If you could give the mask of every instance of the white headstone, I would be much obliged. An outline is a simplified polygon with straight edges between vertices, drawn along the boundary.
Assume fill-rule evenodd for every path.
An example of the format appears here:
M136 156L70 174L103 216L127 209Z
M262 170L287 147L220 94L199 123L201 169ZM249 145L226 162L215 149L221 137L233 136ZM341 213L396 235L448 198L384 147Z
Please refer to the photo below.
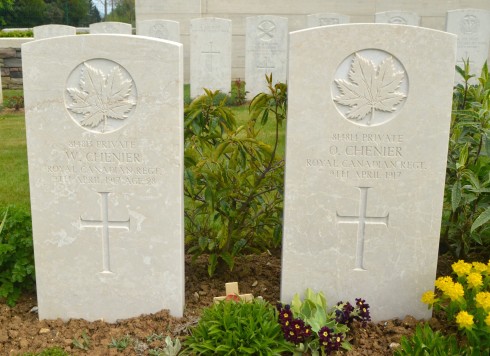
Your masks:
M76 35L76 28L71 26L51 24L47 25L37 26L33 28L34 39L38 40L41 39L56 37L63 36Z
M132 28L131 24L118 22L101 22L95 23L89 25L90 34L121 34L132 35Z
M342 24L349 23L350 19L350 16L334 13L319 13L307 15L307 27L309 28L322 26Z
M473 74L479 76L483 65L488 58L490 46L490 11L475 9L461 9L457 10L448 11L447 16L446 31L458 35L457 58L457 64L463 67L463 60L470 60L470 68ZM455 79L460 80L459 76Z
M291 33L288 81L288 119L286 153L285 200L281 300L288 301L297 293L308 288L324 291L331 303L364 298L371 304L373 320L382 320L411 315L417 318L428 318L431 312L419 301L423 292L433 289L437 263L452 97L456 39L452 34L416 27L379 24L348 24L341 26L326 26Z
M191 20L190 35L191 39L190 70L190 77L191 97L195 97L204 94L203 88L213 90L220 90L226 94L230 92L231 88L231 51L232 29L232 20L217 18L198 18Z
M288 19L281 17L269 15L246 17L246 34L245 73L246 89L248 92L248 98L252 98L257 94L267 90L267 83L264 75L272 75L274 83L286 81L287 65L288 32Z
M137 35L152 37L168 40L176 42L180 42L180 26L179 22L175 21L167 20L147 20L143 21L138 21L136 30Z
M375 14L375 23L383 23L396 24L416 26L420 26L420 17L417 13L413 12L403 11L388 11L384 12L380 12Z
M183 183L183 57L181 44L143 37L115 35L61 37L28 43L22 46L23 61L27 140L39 315L41 319L78 318L111 321L169 309L172 315L182 316L184 304Z

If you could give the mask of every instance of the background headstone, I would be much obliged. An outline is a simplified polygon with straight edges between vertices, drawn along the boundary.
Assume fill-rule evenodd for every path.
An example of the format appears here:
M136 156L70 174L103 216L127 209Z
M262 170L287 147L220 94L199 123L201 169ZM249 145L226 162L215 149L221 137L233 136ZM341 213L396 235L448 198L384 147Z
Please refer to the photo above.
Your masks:
M273 82L286 82L287 68L288 28L288 19L282 17L267 15L262 16L246 17L246 31L245 76L247 95L248 98L252 98L257 94L267 90L267 84L265 76L272 74Z
M71 26L51 24L47 25L37 26L33 28L34 39L38 40L41 39L56 37L63 36L76 35L76 28Z
M341 26L328 26L291 33L288 80L288 119L286 153L285 198L281 300L290 301L295 293L300 293L307 288L325 292L329 303L365 298L371 306L373 320L377 321L410 315L416 318L428 318L432 312L419 300L423 292L433 289L437 263L452 97L456 39L452 34L417 27L377 24L348 24Z
M307 15L307 27L309 28L321 26L332 25L342 24L349 23L349 16L335 13L319 13Z
M90 320L102 319L109 322L168 309L173 315L182 316L184 304L183 172L183 91L182 44L155 39L132 36L99 35L62 37L31 42L23 46L24 83L30 186L39 315L40 319L79 318Z
M413 12L403 11L388 11L384 12L379 12L375 14L375 23L383 23L396 24L416 26L420 26L420 17L417 13Z
M231 89L231 52L232 24L231 20L216 18L199 18L191 20L191 27L190 31L191 39L191 55L190 62L191 66L190 77L191 98L204 94L203 87L214 91L220 90L227 95Z
M89 25L90 34L121 34L132 35L132 28L131 24L119 22L101 22L95 23Z
M475 9L460 9L447 12L447 16L446 31L458 35L457 57L457 64L463 68L463 59L466 60L469 58L471 72L479 77L483 64L488 58L490 46L490 11ZM458 75L455 79L458 81L462 78Z
M143 21L138 21L136 30L138 35L153 37L172 41L176 42L180 42L180 26L179 22L175 21L167 20L147 20Z

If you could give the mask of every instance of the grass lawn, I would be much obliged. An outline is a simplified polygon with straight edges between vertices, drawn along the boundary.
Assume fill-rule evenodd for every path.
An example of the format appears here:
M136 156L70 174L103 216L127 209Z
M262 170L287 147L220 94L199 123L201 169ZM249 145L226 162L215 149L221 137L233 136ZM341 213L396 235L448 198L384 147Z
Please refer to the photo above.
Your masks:
M28 171L24 113L20 111L13 111L8 109L0 112L0 210L6 206L13 205L23 209L30 209ZM274 141L275 129L273 120L270 119L260 133L259 139L267 143L272 145ZM237 124L242 125L246 123L248 119L248 104L240 106L231 106L236 116ZM22 95L22 90L4 90L4 107L8 107ZM285 137L284 127L280 129L280 138L277 154L284 157ZM184 89L187 96L190 91L187 84Z

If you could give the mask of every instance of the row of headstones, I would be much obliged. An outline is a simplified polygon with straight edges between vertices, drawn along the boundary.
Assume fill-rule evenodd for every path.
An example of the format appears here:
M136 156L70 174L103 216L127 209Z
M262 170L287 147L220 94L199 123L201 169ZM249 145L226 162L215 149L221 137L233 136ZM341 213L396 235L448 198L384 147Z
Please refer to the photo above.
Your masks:
M330 303L362 297L370 302L374 321L409 315L426 319L431 313L419 301L421 293L432 288L436 270L448 141L456 47L455 35L420 27L370 24L354 24L345 26L324 26L289 34L288 114L281 300L287 301L307 287L325 292ZM138 36L103 35L99 36L64 36L22 44L30 188L39 314L40 319L75 318L110 321L168 309L173 315L182 316L185 303L183 180L183 44Z
M229 93L231 89L232 71L232 20L217 18L199 18L191 20L190 35L190 74L191 98L203 94L203 88ZM274 79L284 82L286 78L287 64L287 48L288 20L282 17L266 15L246 18L245 82L247 83L248 99L267 89L264 74L272 74ZM490 11L470 9L448 11L446 30L458 35L458 64L462 66L462 59L470 59L472 68L477 73L487 59L490 46ZM137 23L137 34L180 42L179 22L164 20L146 20ZM396 11L376 13L376 23L391 23L418 26L421 18L415 13ZM307 16L308 27L349 23L349 17L345 15L321 13ZM131 34L133 30L129 24L121 23L99 23L90 25L90 33L108 33ZM76 29L57 25L57 27L42 26L34 29L35 39L50 37L57 31L57 35L74 34Z

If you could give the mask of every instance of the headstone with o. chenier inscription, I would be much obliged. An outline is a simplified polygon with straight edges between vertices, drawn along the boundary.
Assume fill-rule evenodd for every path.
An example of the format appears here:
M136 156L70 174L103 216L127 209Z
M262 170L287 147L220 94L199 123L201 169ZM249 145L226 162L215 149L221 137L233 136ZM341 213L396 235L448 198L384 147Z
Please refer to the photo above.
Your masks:
M287 74L288 25L288 19L283 17L268 15L246 17L246 33L245 76L247 97L252 98L259 93L267 91L266 75L272 74L273 82L285 82Z
M380 24L348 24L341 26L329 26L294 32L290 36L288 87L288 122L286 146L285 200L281 300L288 301L299 291L309 288L324 292L331 303L363 298L370 302L374 321L412 315L417 318L428 318L431 312L419 301L422 293L433 288L437 262L451 109L456 37L443 32L415 27Z
M44 319L82 318L88 320L104 320L109 322L168 309L174 316L182 316L184 304L184 258L182 183L183 159L182 136L183 95L182 44L135 36L98 35L60 37L27 43L22 46L28 156L39 318ZM58 55L64 53L61 61Z
M460 9L447 12L446 31L458 35L457 54L457 63L460 67L464 66L463 60L469 60L471 73L479 76L484 63L489 59L490 41L490 11L479 9ZM455 80L460 81L461 77L458 75Z
M119 22L101 22L95 23L89 25L90 34L121 34L132 35L132 28L131 24Z
M180 23L176 21L167 20L159 19L151 20L138 21L136 30L137 35L147 36L152 37L163 39L176 42L180 42Z
M230 93L231 87L231 59L232 37L232 21L227 19L217 18L198 18L191 20L190 31L190 81L191 97L195 97L204 94L204 88L214 91L219 90L226 94Z
M34 39L36 40L55 37L72 35L76 35L76 28L71 26L62 25L54 24L49 24L47 25L37 26L33 28Z

